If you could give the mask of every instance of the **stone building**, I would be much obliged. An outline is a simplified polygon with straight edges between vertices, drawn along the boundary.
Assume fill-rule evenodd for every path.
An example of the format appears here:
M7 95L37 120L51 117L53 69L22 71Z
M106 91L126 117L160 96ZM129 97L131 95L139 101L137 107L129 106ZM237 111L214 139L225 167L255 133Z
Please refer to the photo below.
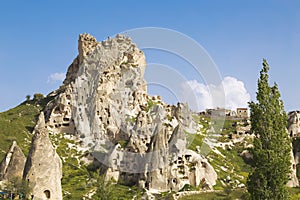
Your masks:
M248 113L248 109L246 108L237 108L237 117L244 118L248 118L249 117Z

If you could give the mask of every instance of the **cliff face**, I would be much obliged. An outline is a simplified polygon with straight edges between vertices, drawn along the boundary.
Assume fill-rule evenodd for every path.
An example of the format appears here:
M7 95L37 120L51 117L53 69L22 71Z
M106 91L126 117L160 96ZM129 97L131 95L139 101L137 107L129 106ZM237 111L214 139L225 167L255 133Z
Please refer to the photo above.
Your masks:
M138 184L143 187L150 189L162 191L169 190L178 190L185 184L198 185L202 181L211 185L215 184L216 174L208 162L198 154L186 149L185 132L195 132L197 127L186 104L179 104L175 106L164 103L159 96L148 97L146 83L143 77L146 65L144 53L127 37L120 35L98 43L92 35L83 34L79 36L78 48L79 54L69 68L63 84L60 89L50 95L56 96L54 101L50 102L45 109L46 126L49 131L54 133L66 133L78 136L83 146L93 152L94 157L100 161L107 177L130 184Z

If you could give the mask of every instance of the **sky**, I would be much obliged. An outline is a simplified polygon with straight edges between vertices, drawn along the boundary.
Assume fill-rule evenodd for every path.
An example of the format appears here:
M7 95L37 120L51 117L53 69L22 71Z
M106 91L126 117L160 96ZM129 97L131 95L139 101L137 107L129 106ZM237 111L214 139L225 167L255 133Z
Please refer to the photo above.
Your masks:
M300 1L278 0L230 0L222 1L218 0L164 1L79 1L75 0L53 1L1 1L0 12L0 112L13 108L25 100L26 95L37 93L47 94L56 89L61 85L68 67L78 54L77 47L78 34L86 32L92 34L99 41L103 40L120 32L136 28L147 27L160 27L174 30L184 34L193 39L203 47L216 65L221 76L226 98L226 107L233 108L247 106L247 101L254 100L257 86L257 81L263 58L267 59L270 66L270 83L277 82L287 111L300 109L300 97L298 86L300 82ZM187 83L194 89L200 110L210 106L207 83L203 80L193 77L193 72L186 70L189 66L186 62L164 52L158 51L145 50L147 62L154 63L160 63L172 67L185 77ZM151 94L157 92L165 101L175 103L168 96L167 92L153 89L149 86Z

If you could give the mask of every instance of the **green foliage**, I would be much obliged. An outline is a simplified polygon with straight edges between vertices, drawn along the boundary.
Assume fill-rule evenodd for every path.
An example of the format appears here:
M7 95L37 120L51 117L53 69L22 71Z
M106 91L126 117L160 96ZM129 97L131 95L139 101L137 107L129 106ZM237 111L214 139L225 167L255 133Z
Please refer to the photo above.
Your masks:
M1 137L0 144L0 159L2 160L5 154L11 145L14 140L16 141L24 153L27 154L29 150L29 145L31 141L32 134L31 134L36 123L38 115L39 115L41 107L31 104L22 104L18 106L5 112L0 113L0 139Z
M9 182L5 182L3 189L9 192L10 193L18 195L25 198L26 197L30 194L31 190L31 188L29 186L27 181L23 180L22 179L17 177L13 177Z
M95 179L96 177L96 185L97 187L95 195L93 195L93 199L104 200L117 200L117 191L114 191L115 187L114 189L113 181L111 180L105 180L105 177L101 175L99 170L97 170L94 174Z
M96 193L93 197L93 199L105 200L106 199L112 200L117 199L133 199L134 196L141 197L143 193L143 190L141 190L135 186L131 187L125 186L120 184L116 184L112 181L105 182L104 176L99 174L99 169L93 165L86 166L79 159L85 156L90 152L85 152L79 151L75 148L80 144L76 141L72 140L65 137L65 134L55 134L50 136L52 142L55 147L58 154L63 160L63 170L62 187L64 195L63 194L63 199L81 199L89 193L96 190Z
M26 156L28 153L30 144L32 136L32 132L37 121L39 114L44 108L48 102L55 98L51 96L44 97L46 98L41 98L42 94L37 94L35 99L31 100L26 100L18 106L7 111L0 113L0 160L2 160L5 154L14 140L16 141Z
M196 200L194 199L201 200L224 200L228 199L233 200L239 199L240 200L247 200L250 198L249 195L245 189L240 189L230 190L230 188L227 192L225 191L220 191L208 192L191 195L185 196L179 199L180 200ZM299 200L300 198L300 188L288 188L288 190L291 195L291 200Z
M187 148L192 150L196 151L198 145L200 148L203 143L203 139L204 141L205 135L203 134L194 134L188 133L186 132Z
M225 134L228 135L230 133L234 133L235 131L235 129L234 124L240 120L230 120L226 119L224 122L222 133L224 136Z
M148 112L153 106L158 104L159 103L152 101L154 100L148 100L147 105L146 112Z
M44 98L44 95L40 93L35 93L33 99L33 100L38 101Z
M300 200L300 188L288 188L289 192L291 196L291 200Z
M121 148L125 148L127 145L129 141L130 140L119 140L118 142L121 146Z
M240 189L234 190L228 189L228 191L224 191L208 192L197 194L185 196L179 199L180 200L196 200L194 199L201 200L233 200L237 199L246 200L247 198L245 189Z
M197 191L200 189L196 187L189 184L185 184L182 189L179 190L179 192L186 191Z
M252 151L254 170L249 176L247 185L252 200L262 199L266 199L270 200L274 199L290 199L286 188L286 184L289 179L290 168L291 164L290 162L291 142L286 131L287 118L277 85L269 86L268 79L268 75L269 67L265 59L263 65L258 82L257 103L251 102L249 104L251 112L250 117L252 126L251 131L255 134L254 147Z
M144 191L135 186L131 187L126 186L118 184L116 184L114 180L105 180L104 176L100 174L99 170L96 170L96 171L92 173L92 177L96 180L94 184L96 187L96 191L92 198L92 199L99 200L117 200L121 199L126 200L137 199L141 199L142 195L143 195Z
M174 200L173 196L174 192L165 192L158 194L154 194L155 198L155 199L160 200Z
M63 198L66 199L82 199L84 195L88 193L92 188L93 190L92 178L86 165L81 165L81 164L79 159L87 154L77 150L75 146L78 142L64 137L64 134L56 134L54 135L49 135L53 145L56 147L56 151L62 159L63 163L62 167L63 167L62 187L64 195Z
M195 151L197 150L197 146L203 149L204 148L206 148L205 144L203 144L203 140L209 135L208 130L210 127L210 118L206 118L201 116L193 116L195 122L199 123L200 127L200 128L197 132L197 134L195 134L189 133L185 131L187 144L187 148Z
M214 187L215 190L223 190L226 188L234 188L238 187L238 184L233 180L238 180L239 184L243 183L244 184L245 184L249 173L251 168L250 165L246 164L243 160L241 156L239 156L243 149L243 145L241 143L229 148L224 149L222 148L217 148L217 149L222 155L218 154L213 151L210 152L207 157L210 163L216 171L218 175L218 178L217 183ZM230 176L232 181L228 181L226 180L228 176Z
M26 100L27 102L30 101L31 97L30 95L26 95Z

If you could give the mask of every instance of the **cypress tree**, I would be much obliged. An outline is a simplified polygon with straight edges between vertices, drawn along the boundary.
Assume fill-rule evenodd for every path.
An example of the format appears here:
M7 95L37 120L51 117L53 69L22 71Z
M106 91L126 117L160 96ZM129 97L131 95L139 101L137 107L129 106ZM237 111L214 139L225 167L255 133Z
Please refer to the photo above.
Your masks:
M268 77L269 66L266 60L263 60L263 67L260 73L260 77L258 81L258 90L256 94L257 102L249 102L250 112L251 130L255 135L252 152L253 158L253 170L248 177L247 186L248 191L252 200L282 200L289 199L289 195L286 186L289 179L291 163L291 141L286 130L287 122L287 116L284 110L283 102L280 98L280 94L276 82L273 87L269 85Z

